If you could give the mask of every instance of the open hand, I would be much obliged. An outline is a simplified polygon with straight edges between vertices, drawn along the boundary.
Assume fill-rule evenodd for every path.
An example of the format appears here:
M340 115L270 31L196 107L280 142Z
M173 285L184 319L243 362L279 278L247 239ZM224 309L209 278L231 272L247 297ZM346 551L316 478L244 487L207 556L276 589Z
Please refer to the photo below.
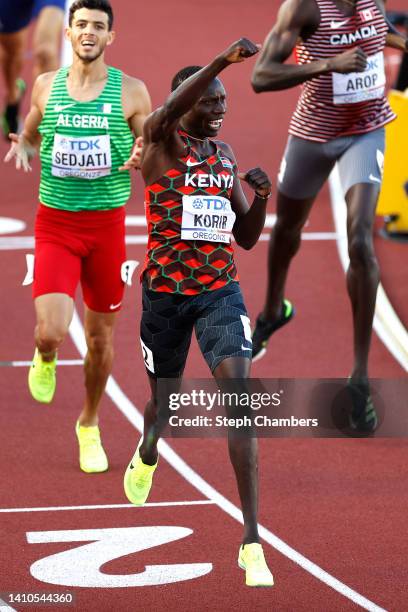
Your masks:
M36 148L34 147L21 135L10 133L9 137L12 143L10 148L4 159L5 162L8 162L15 158L16 168L19 171L22 167L26 173L27 172L32 170L30 163L29 163L36 153Z
M135 170L139 170L141 166L141 161L144 141L143 143L143 137L139 136L135 141L132 151L131 155L127 161L125 162L123 166L119 167L119 171L135 169Z

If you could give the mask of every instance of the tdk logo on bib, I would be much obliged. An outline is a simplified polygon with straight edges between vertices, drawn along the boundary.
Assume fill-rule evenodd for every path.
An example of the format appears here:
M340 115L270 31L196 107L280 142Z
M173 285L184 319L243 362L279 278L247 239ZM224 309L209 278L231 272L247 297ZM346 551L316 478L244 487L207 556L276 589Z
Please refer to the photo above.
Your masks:
M181 232L181 238L184 240L194 240L229 243L236 216L228 199L220 196L183 196L183 210Z
M224 198L220 197L206 197L204 198L195 198L192 203L193 208L198 209L203 209L221 211L225 211L228 205L230 207L229 201Z
M74 137L63 135L57 133L54 137L54 143L52 155L52 175L60 178L73 177L91 180L106 176L111 173L111 159L110 136L105 135Z
M85 140L67 140L66 138L62 139L60 143L62 148L73 151L81 151L100 150L100 141L99 137L94 138L96 139L89 138Z

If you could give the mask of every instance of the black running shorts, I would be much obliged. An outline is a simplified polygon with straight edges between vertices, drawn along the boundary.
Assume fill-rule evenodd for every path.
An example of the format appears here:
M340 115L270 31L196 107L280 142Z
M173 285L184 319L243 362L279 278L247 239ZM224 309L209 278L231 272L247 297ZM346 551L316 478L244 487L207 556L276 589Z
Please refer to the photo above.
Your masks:
M241 357L252 358L252 345L250 324L238 281L234 281L222 288L195 296L187 296L149 290L143 287L143 310L141 322L141 345L147 373L154 378L176 378L182 376L190 345L193 327L202 353L212 373L224 359L231 357Z

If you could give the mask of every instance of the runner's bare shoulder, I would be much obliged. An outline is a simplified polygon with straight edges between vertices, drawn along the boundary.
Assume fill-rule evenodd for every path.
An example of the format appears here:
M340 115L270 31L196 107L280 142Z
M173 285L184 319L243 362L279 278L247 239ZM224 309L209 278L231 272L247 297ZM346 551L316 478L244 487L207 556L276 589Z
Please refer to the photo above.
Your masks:
M143 94L147 92L147 88L145 84L141 79L127 75L127 74L123 73L123 77L122 84L123 90L130 94Z
M316 0L285 0L279 10L276 24L276 28L280 30L287 30L298 29L302 31L311 28L317 29L320 21L320 12Z
M127 118L139 113L146 117L151 111L151 100L145 83L140 79L123 74L122 89L122 96L124 112Z
M50 94L52 87L57 71L51 71L39 75L35 80L32 92L32 101L42 110L44 110Z

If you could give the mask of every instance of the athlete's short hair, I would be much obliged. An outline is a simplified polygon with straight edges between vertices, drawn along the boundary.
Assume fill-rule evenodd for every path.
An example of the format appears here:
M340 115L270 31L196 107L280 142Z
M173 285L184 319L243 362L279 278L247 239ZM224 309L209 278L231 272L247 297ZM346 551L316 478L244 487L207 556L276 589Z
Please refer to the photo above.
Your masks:
M178 88L181 84L183 82L188 78L203 68L202 66L187 66L176 73L172 80L171 85L171 92Z
M84 8L91 10L98 10L106 13L108 17L108 29L111 30L113 25L113 11L110 2L107 0L76 0L71 6L69 12L69 18L68 23L71 28L74 16L74 15L77 10Z

